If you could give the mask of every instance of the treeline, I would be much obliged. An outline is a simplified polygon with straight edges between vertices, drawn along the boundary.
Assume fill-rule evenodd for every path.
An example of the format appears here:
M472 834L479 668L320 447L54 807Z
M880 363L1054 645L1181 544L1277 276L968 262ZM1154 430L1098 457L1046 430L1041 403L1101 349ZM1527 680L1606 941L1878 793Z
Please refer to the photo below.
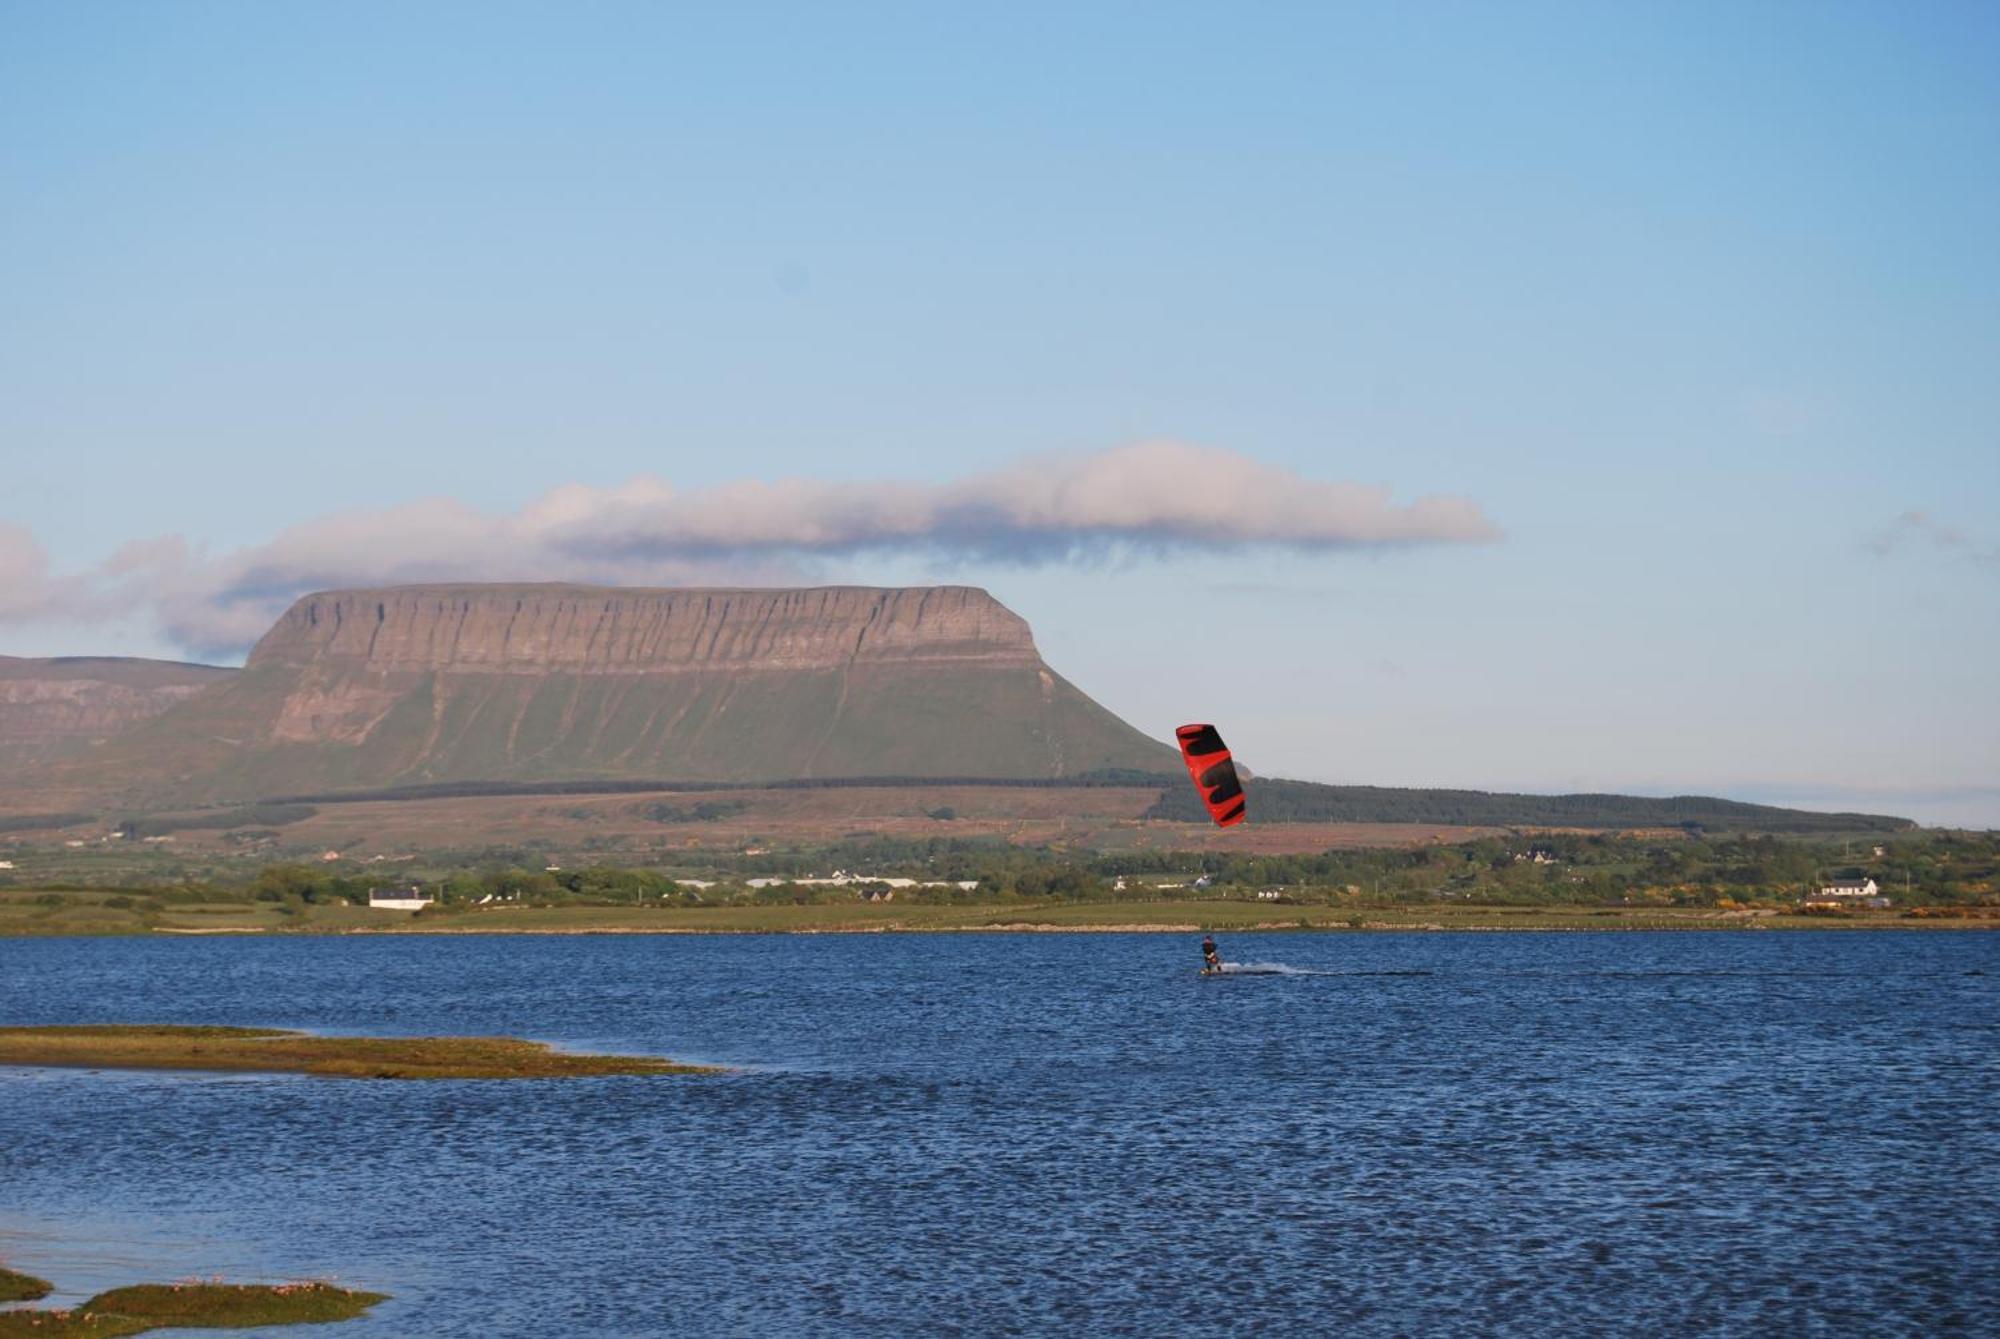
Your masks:
M1438 789L1407 789L1323 784L1276 779L1254 779L1248 783L1252 820L1260 823L1315 822L1395 823L1488 827L1542 826L1616 829L1677 827L1707 831L1754 831L1787 833L1896 832L1915 826L1908 820L1890 816L1851 813L1823 814L1700 796L1653 798L1606 794L1538 795ZM1192 786L1167 787L1145 817L1190 822L1206 821L1206 814Z
M1610 833L1516 833L1469 842L1407 849L1342 850L1298 855L1148 851L1107 854L1076 854L954 839L866 839L803 852L718 861L724 878L824 875L837 868L885 876L978 882L977 896L1066 897L1132 900L1267 894L1298 901L1335 901L1619 904L1633 900L1693 905L1739 902L1794 903L1835 877L1872 877L1891 902L1917 904L1977 903L2000 900L2000 834L1911 831L1865 845L1758 834L1649 838ZM919 900L964 900L952 889L898 893Z
M118 823L117 830L121 836L130 839L167 835L186 830L232 829L247 827L277 828L312 817L319 811L312 806L300 803L273 803L251 805L227 810L201 811L179 814L161 814L127 818Z

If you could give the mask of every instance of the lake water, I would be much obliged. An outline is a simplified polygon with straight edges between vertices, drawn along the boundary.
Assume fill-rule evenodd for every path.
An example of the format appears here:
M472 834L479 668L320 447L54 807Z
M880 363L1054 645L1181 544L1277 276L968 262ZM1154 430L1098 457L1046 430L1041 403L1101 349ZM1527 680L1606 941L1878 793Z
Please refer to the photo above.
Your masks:
M1295 973L1199 979L1196 936L1148 934L781 937L574 937L0 940L0 1021L233 1023L363 1033L494 1033L739 1065L728 1077L436 1083L0 1069L0 1255L79 1296L118 1283L222 1272L233 1278L327 1276L395 1297L338 1335L967 1334L2000 1334L2000 936L1980 933L1686 933L1225 936L1224 956L1287 964Z

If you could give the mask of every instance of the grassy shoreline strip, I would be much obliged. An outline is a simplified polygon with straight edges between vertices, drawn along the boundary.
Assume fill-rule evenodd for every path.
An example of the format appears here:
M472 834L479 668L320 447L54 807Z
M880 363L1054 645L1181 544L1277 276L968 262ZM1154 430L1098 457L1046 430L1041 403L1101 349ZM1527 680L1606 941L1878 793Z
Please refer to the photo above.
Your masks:
M665 1075L721 1072L714 1067L689 1065L655 1057L576 1054L558 1051L542 1043L499 1037L327 1037L270 1029L149 1025L85 1026L0 1027L0 1065L302 1073L324 1077L404 1079L575 1078L614 1075Z
M1585 931L1851 929L1907 930L2000 928L2000 910L1991 919L1914 917L1889 912L1803 915L1785 911L1639 907L1621 908L1474 905L1378 906L1312 906L1220 900L1159 902L1049 902L1007 905L841 904L675 907L519 906L408 916L389 922L296 927L290 933L365 934L653 933L662 934L975 932L980 933L1087 932L1317 932L1580 930Z
M74 1308L59 1310L32 1308L0 1311L0 1339L110 1339L166 1328L239 1328L342 1321L359 1316L388 1297L384 1294L347 1290L319 1281L266 1285L189 1282L130 1286L105 1291Z

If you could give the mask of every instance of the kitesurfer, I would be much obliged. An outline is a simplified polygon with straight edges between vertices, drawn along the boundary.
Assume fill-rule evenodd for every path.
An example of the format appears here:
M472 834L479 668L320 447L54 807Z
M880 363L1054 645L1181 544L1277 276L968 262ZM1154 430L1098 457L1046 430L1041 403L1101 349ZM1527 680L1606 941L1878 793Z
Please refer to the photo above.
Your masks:
M1219 972L1222 968L1222 964L1217 946L1211 934L1205 934L1202 946L1204 958L1204 972Z

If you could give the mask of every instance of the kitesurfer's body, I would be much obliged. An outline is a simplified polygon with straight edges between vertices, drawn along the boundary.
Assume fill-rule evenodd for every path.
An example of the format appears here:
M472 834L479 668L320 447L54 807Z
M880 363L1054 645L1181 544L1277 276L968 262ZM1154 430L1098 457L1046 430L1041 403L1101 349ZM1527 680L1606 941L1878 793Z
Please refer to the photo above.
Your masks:
M1222 964L1217 946L1212 935L1205 935L1202 945L1205 973L1218 972L1222 969Z

